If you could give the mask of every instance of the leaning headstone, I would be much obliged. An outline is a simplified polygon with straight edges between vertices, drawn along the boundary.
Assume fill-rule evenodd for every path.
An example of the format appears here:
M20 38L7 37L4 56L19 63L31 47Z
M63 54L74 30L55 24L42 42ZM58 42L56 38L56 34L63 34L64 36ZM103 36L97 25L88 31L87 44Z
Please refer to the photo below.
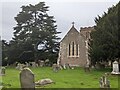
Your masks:
M99 80L100 88L110 88L110 82L105 75L101 77L100 78L100 82Z
M20 73L20 81L21 87L23 90L30 89L35 90L35 86L34 75L32 71L28 68L24 68Z
M113 64L113 71L110 73L115 74L120 74L119 69L119 65L117 61L114 61Z
M6 75L5 74L5 67L1 67L0 70L0 76Z

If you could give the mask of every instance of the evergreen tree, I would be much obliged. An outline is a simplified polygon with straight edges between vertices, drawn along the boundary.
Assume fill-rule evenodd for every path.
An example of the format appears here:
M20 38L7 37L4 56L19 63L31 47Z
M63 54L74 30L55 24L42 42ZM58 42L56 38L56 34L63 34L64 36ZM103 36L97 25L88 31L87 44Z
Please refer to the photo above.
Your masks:
M35 5L31 5L31 4L26 6L22 6L22 11L15 17L16 23L17 21L17 25L18 26L14 27L14 37L12 41L11 40L11 44L13 47L14 45L17 51L18 51L15 56L18 57L25 51L30 51L34 53L34 60L43 59L49 59L52 61L50 62L55 62L57 57L57 55L59 48L59 44L58 40L61 38L58 38L57 34L61 33L56 31L57 26L53 16L49 16L47 13L49 7L44 4L46 3L42 2L41 2ZM39 45L39 50L38 48Z
M92 39L90 47L91 46L89 53L90 51L90 56L93 63L96 62L103 60L104 61L113 60L117 58L120 58L120 31L119 26L120 28L120 23L117 21L119 21L120 13L118 13L120 10L119 5L120 7L120 1L117 5L110 8L109 8L107 13L105 12L101 17L99 16L96 18L95 19L96 24L95 29L97 31L92 32L91 35Z

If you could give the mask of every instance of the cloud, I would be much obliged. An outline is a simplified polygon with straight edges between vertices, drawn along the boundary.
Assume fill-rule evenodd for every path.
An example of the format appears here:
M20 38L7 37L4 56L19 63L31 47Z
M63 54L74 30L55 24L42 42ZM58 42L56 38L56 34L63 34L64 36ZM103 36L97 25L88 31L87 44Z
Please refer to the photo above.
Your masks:
M62 39L66 33L67 33L71 26L71 24L74 20L75 24L76 27L79 31L80 27L89 26L93 26L95 24L94 19L97 15L102 15L104 11L107 11L107 8L111 7L112 5L118 3L116 2L86 2L82 2L83 0L78 2L76 2L76 0L74 0L75 2L72 2L73 0L69 0L71 1L69 3L68 0L48 0L43 0L46 1L46 6L50 6L49 10L49 14L55 17L55 19L57 22L57 30L62 32L60 36ZM15 23L14 17L18 14L21 9L19 8L23 5L27 5L31 3L32 4L36 4L40 1L38 0L29 0L29 3L28 0L20 0L18 1L14 0L10 0L8 3L8 0L2 0L2 4L1 2L0 5L1 8L1 3L2 5L2 10L0 9L0 12L2 12L2 14L0 14L0 21L2 21L0 25L3 27L0 30L2 29L3 35L2 34L3 39L9 40L12 39L13 33L13 27L16 26L16 21ZM50 2L53 1L55 2ZM110 1L112 0L108 0ZM113 0L115 1L117 0ZM84 0L85 1L87 0ZM59 1L61 2L58 2Z
M113 0L115 1L111 0L17 0L17 2L38 2L42 1L49 2L119 2L119 0ZM6 0L1 0L0 2L16 2L16 0L8 0L10 1Z

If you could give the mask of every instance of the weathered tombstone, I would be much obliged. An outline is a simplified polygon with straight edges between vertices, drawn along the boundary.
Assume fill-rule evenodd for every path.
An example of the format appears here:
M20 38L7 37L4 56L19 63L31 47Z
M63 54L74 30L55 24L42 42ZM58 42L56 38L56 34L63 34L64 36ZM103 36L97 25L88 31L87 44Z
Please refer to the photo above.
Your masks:
M26 67L26 65L18 63L16 69L21 70L25 67Z
M48 78L44 79L42 79L36 82L35 83L36 86L43 86L49 84L56 83L54 81Z
M67 63L65 65L66 69L71 69L70 65Z
M108 61L108 66L110 67L112 62L110 61Z
M27 63L30 65L28 66L32 66L32 62Z
M86 62L86 64L84 68L85 72L90 72L90 66L89 62Z
M26 67L29 67L29 63L25 62Z
M98 62L96 62L95 67L96 69L100 69L101 67L100 68L100 63Z
M16 69L19 69L20 64L18 63L16 67Z
M38 67L38 64L36 62L36 67Z
M38 66L40 66L40 60L38 60Z
M46 59L45 62L45 66L49 66L49 59Z
M115 74L120 74L119 69L119 65L117 61L114 61L113 64L113 71L110 73Z
M94 69L96 67L92 65L91 68Z
M100 88L110 88L110 82L107 78L107 76L103 75L105 76L100 77L100 82L99 80Z
M59 67L62 71L63 67L63 66L59 64Z
M30 89L35 90L35 86L34 75L32 71L28 68L24 68L20 73L20 81L21 87L23 90Z
M32 63L32 67L36 67L36 63L34 62L30 62Z
M45 63L44 61L40 61L40 67L43 67Z
M64 63L63 68L66 69L66 65Z
M52 68L54 72L58 72L59 68L59 65L57 64L53 64Z
M5 74L5 67L1 67L0 70L0 76L6 75Z

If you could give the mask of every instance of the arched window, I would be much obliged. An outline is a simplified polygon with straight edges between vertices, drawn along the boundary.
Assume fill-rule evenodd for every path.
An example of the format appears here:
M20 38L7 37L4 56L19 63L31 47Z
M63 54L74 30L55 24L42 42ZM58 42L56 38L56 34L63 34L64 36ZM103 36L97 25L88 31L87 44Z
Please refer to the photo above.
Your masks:
M69 51L68 49L69 57L71 55L71 51L70 48L71 50L71 45L69 43L69 49L68 47Z
M79 49L77 48L79 48L77 43L76 45L76 56L78 56Z
M75 51L74 46L74 42L72 42L72 56L74 56L74 49Z
M68 44L68 57L79 57L79 44L75 43L76 42L72 42Z

